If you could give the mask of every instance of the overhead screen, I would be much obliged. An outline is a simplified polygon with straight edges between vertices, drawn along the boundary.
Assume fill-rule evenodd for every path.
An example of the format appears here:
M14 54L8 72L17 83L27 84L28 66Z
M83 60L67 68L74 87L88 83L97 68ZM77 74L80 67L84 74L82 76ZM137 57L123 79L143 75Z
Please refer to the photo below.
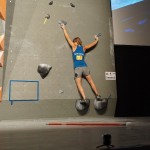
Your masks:
M150 0L111 0L112 15L113 19L114 39L114 43L118 45L144 45L149 46L150 44Z

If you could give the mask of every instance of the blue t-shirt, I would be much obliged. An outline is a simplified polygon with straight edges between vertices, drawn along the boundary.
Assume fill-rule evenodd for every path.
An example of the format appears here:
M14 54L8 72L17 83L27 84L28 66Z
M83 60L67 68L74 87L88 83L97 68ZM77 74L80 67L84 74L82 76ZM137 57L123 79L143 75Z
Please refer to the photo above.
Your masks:
M84 62L85 53L83 49L83 46L77 46L76 50L73 52L72 53L74 65L74 68L81 67L87 67L87 65L85 61Z

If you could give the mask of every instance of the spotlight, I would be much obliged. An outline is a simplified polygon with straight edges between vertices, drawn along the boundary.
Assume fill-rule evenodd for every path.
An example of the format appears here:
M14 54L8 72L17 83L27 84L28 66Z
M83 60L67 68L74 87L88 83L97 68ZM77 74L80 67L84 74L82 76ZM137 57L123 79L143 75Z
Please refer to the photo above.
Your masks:
M96 147L97 148L99 148L105 146L109 149L112 147L114 147L114 145L111 145L111 135L109 134L104 134L103 136L102 134L103 140L103 144Z

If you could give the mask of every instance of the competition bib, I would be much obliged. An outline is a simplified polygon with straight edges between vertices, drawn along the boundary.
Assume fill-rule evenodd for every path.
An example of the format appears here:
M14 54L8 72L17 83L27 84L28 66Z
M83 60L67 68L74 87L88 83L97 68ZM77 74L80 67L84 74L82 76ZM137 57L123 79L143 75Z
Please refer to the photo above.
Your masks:
M76 60L82 60L83 58L83 56L81 55L77 55L76 58Z

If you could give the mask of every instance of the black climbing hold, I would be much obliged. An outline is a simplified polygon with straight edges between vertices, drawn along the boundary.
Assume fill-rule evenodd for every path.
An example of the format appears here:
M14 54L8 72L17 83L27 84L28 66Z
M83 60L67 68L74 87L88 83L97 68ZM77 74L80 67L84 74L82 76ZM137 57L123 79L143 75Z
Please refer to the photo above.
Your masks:
M66 21L62 20L61 20L57 22L61 25L62 24L66 25L68 23Z
M53 3L53 1L49 2L49 5L52 5Z
M45 16L44 25L49 18L50 20L50 15L48 14Z
M40 75L42 78L43 79L47 76L52 68L50 65L46 64L39 64L38 67L37 71Z
M99 33L95 36L100 37L101 35L101 33Z
M111 96L110 94L108 98L103 98L100 100L95 99L94 102L94 106L95 110L99 111L107 108L108 100L109 100Z
M45 17L46 19L50 19L50 15L48 13Z
M76 6L72 3L70 3L71 7L75 7Z
M94 108L97 110L102 110L107 107L107 103L108 103L106 99L101 99L103 100L99 101L96 99L94 101Z
M81 112L87 110L88 109L90 104L90 100L88 98L85 103L84 101L82 104L82 100L76 100L75 106L77 110L77 111Z

